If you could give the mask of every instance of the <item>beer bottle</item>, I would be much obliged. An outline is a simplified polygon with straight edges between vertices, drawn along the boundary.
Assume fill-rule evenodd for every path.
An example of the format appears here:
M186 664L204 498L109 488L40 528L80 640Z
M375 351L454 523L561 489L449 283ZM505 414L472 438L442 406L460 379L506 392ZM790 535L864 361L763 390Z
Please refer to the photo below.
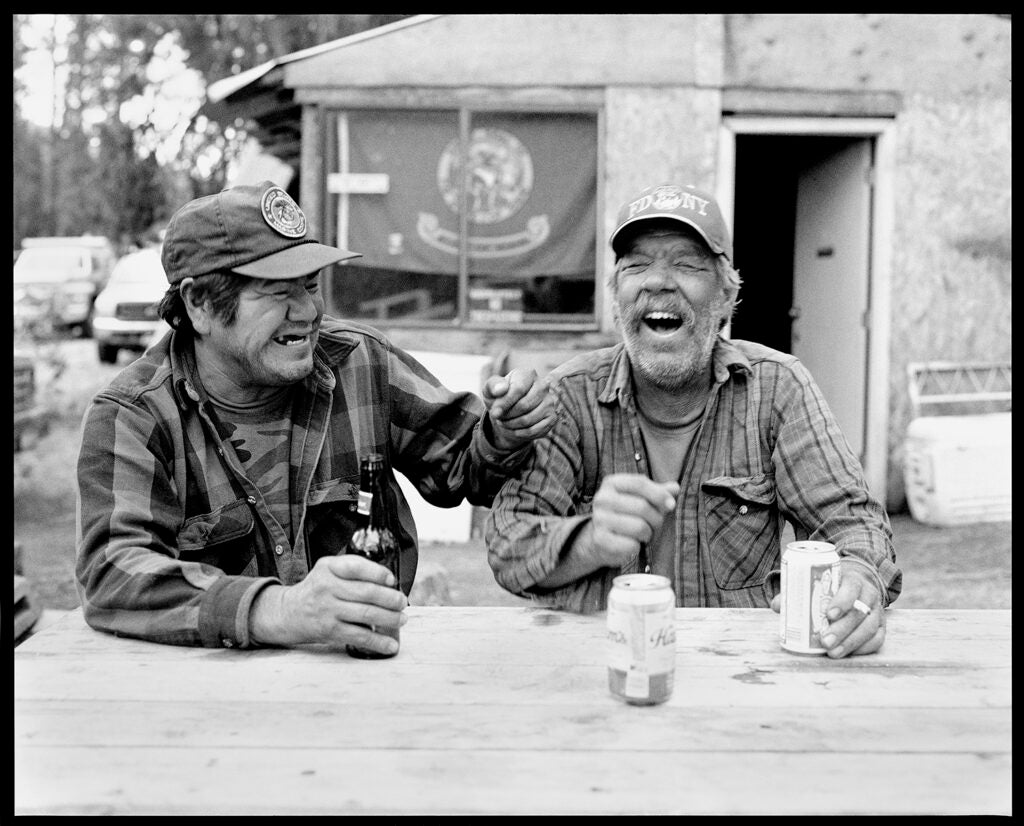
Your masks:
M400 590L400 553L397 539L390 526L384 493L385 489L384 458L380 453L370 453L361 459L361 475L356 516L356 529L346 547L346 553L361 555L388 568L395 577L395 588ZM364 659L375 659L393 656L348 645L346 649L351 656ZM399 639L399 626L389 628L370 626L372 630Z

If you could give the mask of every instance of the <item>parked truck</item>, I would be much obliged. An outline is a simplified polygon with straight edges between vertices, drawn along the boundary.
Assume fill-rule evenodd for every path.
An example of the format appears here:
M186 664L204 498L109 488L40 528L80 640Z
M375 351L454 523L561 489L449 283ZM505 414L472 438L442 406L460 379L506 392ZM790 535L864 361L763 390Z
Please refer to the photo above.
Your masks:
M91 336L91 316L95 298L106 284L116 259L115 251L109 239L102 236L83 235L66 237L40 237L23 239L21 251L14 262L13 277L14 320L16 329L69 331L83 337Z

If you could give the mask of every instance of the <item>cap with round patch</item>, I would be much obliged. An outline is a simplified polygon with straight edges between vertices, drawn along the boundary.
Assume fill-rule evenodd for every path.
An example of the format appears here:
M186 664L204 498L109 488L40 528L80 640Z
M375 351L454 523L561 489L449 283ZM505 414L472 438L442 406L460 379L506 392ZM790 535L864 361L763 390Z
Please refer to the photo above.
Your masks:
M261 211L268 225L282 235L289 238L300 238L305 236L307 224L304 214L295 202L281 187L272 186L263 193L261 200Z
M162 261L169 282L174 285L185 278L226 271L257 278L278 280L299 278L316 272L325 267L361 254L322 244L308 235L308 222L302 210L283 188L267 180L254 186L238 186L188 202L172 216L165 233Z

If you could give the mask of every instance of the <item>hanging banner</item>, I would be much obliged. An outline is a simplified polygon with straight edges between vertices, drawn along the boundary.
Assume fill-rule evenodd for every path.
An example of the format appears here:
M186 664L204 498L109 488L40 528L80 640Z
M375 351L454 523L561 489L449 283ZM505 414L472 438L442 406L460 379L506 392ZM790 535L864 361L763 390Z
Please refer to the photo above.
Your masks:
M460 211L465 208L469 273L509 278L588 273L593 272L596 204L596 131L594 117L539 114L475 114L465 154L460 143L456 112L388 111L384 112L350 112L347 116L347 146L342 146L342 173L349 176L388 176L387 192L347 194L348 248L363 254L358 265L428 273L457 274L460 250Z

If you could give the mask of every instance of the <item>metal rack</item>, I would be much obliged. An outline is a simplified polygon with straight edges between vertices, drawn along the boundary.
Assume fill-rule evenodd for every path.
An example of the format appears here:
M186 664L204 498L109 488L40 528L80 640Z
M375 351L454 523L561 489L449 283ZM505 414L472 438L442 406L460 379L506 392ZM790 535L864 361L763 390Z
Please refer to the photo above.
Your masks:
M909 393L914 415L908 425L904 447L904 476L910 513L919 521L937 526L988 521L1009 521L1012 517L1012 495L1011 440L1012 370L1009 362L979 363L925 362L908 364Z
M928 406L945 405L987 407L986 412L997 412L1010 409L1012 397L1012 367L1010 362L967 363L937 362L914 362L907 365L909 395L912 408L912 419L922 415L922 409ZM978 411L965 407L957 407L955 412L963 414Z

